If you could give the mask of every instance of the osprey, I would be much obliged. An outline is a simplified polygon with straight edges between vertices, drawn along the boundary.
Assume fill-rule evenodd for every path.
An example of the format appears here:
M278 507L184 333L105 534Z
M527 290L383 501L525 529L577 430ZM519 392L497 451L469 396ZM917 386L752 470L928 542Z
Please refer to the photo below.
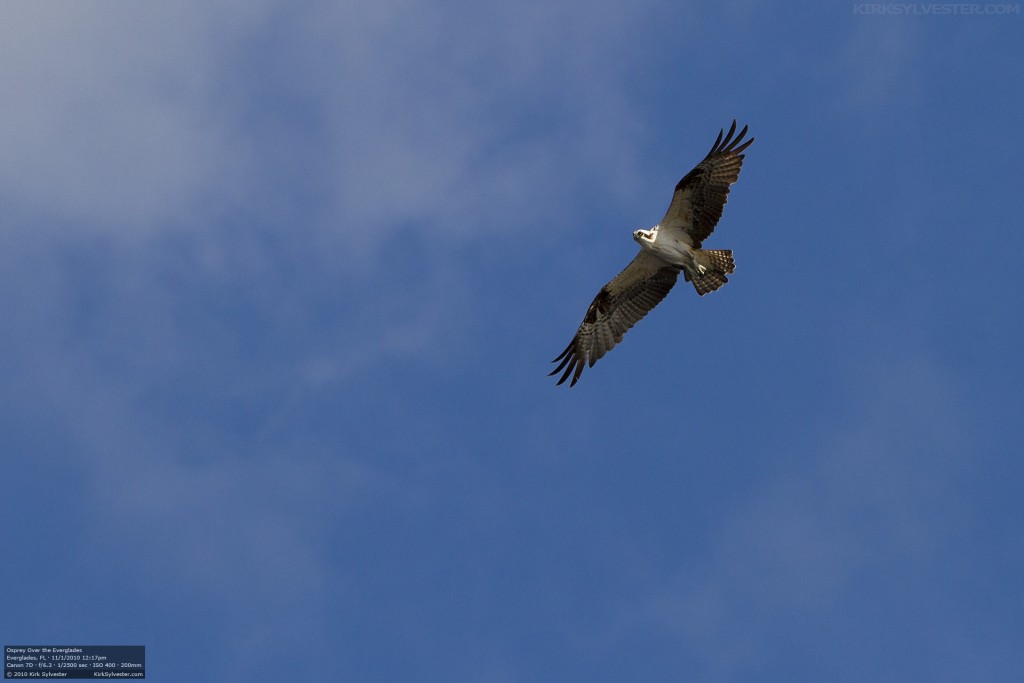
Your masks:
M745 141L746 125L735 138L736 123L735 119L727 135L722 130L706 157L677 184L668 210L661 222L649 230L634 230L633 239L640 244L640 252L620 274L603 286L591 304L574 338L560 355L551 362L560 363L548 376L563 372L557 384L561 385L571 376L570 387L576 384L585 366L591 366L622 340L624 334L660 302L675 284L680 270L701 296L724 286L735 267L731 250L704 250L701 243L712 233L722 214L731 185L737 181L744 157L743 151L753 142L753 137Z

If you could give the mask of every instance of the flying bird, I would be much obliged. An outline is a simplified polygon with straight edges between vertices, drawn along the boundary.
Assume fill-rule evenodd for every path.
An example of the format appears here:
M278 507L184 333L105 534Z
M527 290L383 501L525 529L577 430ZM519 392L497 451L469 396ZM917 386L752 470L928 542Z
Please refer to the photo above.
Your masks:
M674 286L680 271L701 296L718 289L726 283L735 266L731 250L706 250L701 248L703 241L710 236L721 217L731 185L737 181L744 157L744 151L755 139L743 141L748 129L746 125L735 138L736 124L734 119L728 133L722 130L706 157L677 184L668 210L661 222L649 230L638 229L633 232L633 239L640 244L640 251L624 270L603 286L589 307L583 321L569 345L552 363L559 363L549 376L561 373L558 386L571 377L570 387L575 385L586 366L591 366L622 340L624 334L660 302Z

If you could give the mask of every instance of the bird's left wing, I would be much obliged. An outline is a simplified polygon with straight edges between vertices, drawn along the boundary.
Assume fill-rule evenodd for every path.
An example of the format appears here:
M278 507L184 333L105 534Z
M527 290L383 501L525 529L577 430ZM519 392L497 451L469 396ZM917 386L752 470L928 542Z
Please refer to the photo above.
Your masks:
M669 209L659 225L664 228L681 230L692 247L699 248L703 240L711 234L721 217L727 200L731 184L737 181L744 158L744 151L755 139L743 140L748 130L747 125L736 135L736 122L734 119L727 135L723 129L706 157L677 184Z
M622 340L624 334L660 302L673 287L677 279L679 268L664 261L643 249L625 269L603 287L590 305L583 321L573 339L562 353L551 362L560 363L548 376L563 373L557 384L561 384L571 377L570 387L575 385L585 366L591 366Z

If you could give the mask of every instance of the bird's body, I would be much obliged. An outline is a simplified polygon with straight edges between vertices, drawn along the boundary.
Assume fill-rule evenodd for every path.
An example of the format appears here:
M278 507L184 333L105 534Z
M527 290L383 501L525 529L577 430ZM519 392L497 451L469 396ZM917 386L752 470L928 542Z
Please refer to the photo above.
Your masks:
M634 232L634 238L640 245L642 250L649 250L663 260L692 272L697 269L696 257L692 245L675 231L670 230L660 231L660 225L648 230L638 230Z
M700 296L716 290L729 281L727 275L735 271L731 250L706 250L701 248L703 240L711 234L722 214L731 183L736 182L744 157L743 152L754 140L742 141L747 131L746 125L734 139L737 122L733 121L729 134L721 132L705 159L678 182L669 208L661 222L649 230L635 230L632 237L640 246L640 252L626 268L602 288L591 304L572 342L553 362L560 363L550 375L563 372L558 385L572 377L570 386L576 384L585 366L591 366L620 341L626 332L664 298L674 285L680 272L692 283Z

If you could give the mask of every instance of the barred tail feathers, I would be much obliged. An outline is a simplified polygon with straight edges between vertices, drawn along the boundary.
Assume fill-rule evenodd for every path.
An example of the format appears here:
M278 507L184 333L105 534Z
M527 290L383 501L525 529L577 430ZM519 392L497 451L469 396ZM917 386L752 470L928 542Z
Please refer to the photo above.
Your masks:
M700 275L688 273L698 294L702 296L719 288L729 281L726 275L735 272L735 264L731 250L700 250L696 252L697 264L704 266L706 270L704 274Z

